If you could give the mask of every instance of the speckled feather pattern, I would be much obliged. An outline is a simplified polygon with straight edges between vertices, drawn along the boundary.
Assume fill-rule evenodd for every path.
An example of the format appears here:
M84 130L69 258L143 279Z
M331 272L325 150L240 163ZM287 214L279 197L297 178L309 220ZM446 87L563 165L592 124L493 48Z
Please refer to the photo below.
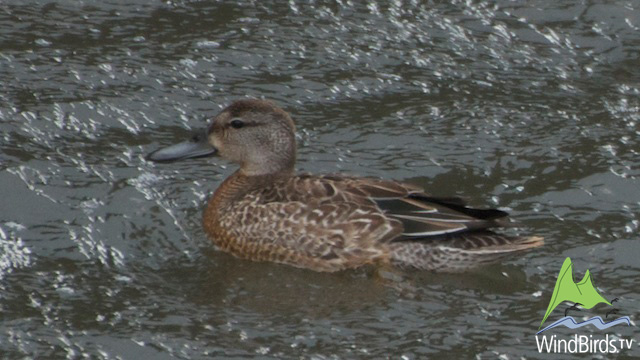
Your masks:
M388 264L405 268L409 267L439 271L458 272L499 259L515 251L520 251L539 245L540 238L508 237L485 230L469 232L472 227L490 228L498 224L492 220L479 220L437 205L422 201L421 209L429 209L429 226L432 230L451 225L447 221L439 222L447 212L438 212L439 207L449 211L448 219L457 214L456 223L458 233L416 238L405 236L403 218L394 218L396 214L381 208L376 199L408 201L407 208L415 207L417 201L408 197L413 194L427 195L412 185L374 179L345 177L339 175L323 176L301 175L274 179L268 177L250 178L238 172L227 179L214 194L205 212L204 221L205 229L218 247L239 257L253 260L272 261L320 271L335 271L370 264Z
M355 196L337 189L334 181L310 177L289 177L284 179L252 178L236 173L225 181L215 193L205 211L204 224L214 243L222 249L242 258L280 262L321 271L334 271L380 261L386 256L384 249L376 245L383 239L389 239L399 234L402 228L400 222L388 219L376 208L374 203L361 196Z

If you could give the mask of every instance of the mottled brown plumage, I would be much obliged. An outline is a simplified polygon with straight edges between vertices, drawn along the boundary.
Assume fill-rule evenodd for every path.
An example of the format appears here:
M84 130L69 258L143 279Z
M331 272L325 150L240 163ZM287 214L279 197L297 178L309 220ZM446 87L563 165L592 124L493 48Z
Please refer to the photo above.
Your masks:
M270 102L259 100L241 100L233 103L216 116L202 140L154 152L148 158L155 161L166 161L194 156L203 156L214 152L240 165L239 169L222 183L210 199L204 213L203 222L206 233L219 248L238 257L260 261L272 261L319 271L335 271L370 264L399 266L441 271L461 271L502 258L510 254L543 245L541 237L512 237L494 233L490 229L504 225L507 214L499 210L467 208L460 199L434 197L424 193L421 188L399 182L339 175L295 175L295 127L288 114Z

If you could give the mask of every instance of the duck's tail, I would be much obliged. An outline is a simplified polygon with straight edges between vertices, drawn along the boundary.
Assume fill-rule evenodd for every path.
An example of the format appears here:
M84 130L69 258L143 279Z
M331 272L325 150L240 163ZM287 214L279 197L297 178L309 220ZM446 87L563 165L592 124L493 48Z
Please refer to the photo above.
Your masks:
M461 234L449 238L435 239L427 241L404 241L391 243L392 251L390 260L394 265L405 268L410 267L441 272L462 272L483 265L496 262L512 255L543 245L544 239L538 236L523 237L502 235L487 231Z

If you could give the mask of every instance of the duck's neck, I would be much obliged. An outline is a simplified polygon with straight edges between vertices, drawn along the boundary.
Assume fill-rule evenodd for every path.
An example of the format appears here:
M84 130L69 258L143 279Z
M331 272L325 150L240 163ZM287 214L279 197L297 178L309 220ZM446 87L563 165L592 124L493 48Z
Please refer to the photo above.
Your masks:
M293 145L285 143L279 151L274 150L252 153L249 159L251 160L241 162L241 167L236 173L241 173L248 177L266 177L278 176L284 174L292 174L296 159L295 150L291 150Z
M223 181L221 185L216 190L210 200L204 215L207 216L207 212L221 210L227 208L249 192L262 188L279 180L286 179L294 175L293 169L279 172L260 175L248 175L241 169L239 169Z

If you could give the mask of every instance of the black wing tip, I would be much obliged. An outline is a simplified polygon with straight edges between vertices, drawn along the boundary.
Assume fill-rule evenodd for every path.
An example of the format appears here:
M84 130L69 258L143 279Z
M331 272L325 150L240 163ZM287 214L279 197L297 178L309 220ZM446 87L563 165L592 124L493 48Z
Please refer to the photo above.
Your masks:
M455 197L433 197L423 194L414 193L409 195L410 198L427 201L450 208L451 209L478 219L483 220L495 220L508 217L508 213L504 211L496 209L480 209L468 207L463 199Z

